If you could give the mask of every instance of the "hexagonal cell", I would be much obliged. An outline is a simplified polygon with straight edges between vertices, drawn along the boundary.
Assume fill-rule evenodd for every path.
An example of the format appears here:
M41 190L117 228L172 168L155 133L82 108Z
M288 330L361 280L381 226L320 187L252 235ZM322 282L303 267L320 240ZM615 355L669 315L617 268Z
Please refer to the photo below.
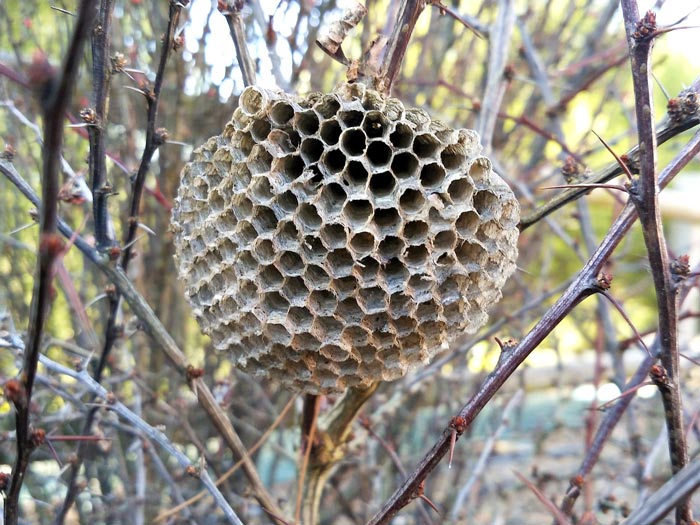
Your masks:
M359 128L350 128L342 132L340 140L340 148L347 156L354 157L360 156L364 154L367 147L367 139L363 131Z
M259 204L267 204L273 197L273 191L269 179L264 175L260 175L253 178L249 189L249 193L255 202Z
M494 210L496 210L498 206L498 197L486 189L482 191L477 191L474 195L473 202L475 210L481 217L482 221L484 221L490 218L494 215Z
M485 249L480 245L475 242L466 241L459 245L455 252L458 260L464 267L471 271L472 269L477 270L485 263L488 255Z
M403 229L402 234L403 237L408 244L421 244L426 241L429 229L428 224L423 221L417 220L406 223Z
M253 211L253 205L252 201L248 198L242 195L237 195L233 197L232 206L234 214L239 221L249 219Z
M312 312L319 316L325 316L332 315L336 308L337 304L337 299L331 291L325 290L314 290L309 295L308 305Z
M354 276L350 275L342 278L332 280L331 287L335 292L339 298L344 298L355 293L358 287L358 283Z
M378 247L378 252L385 262L393 258L398 258L403 252L405 248L405 243L399 237L393 236L386 236L380 243Z
M463 177L452 181L449 185L447 191L452 202L457 203L466 202L472 197L473 187L469 181Z
M273 322L276 320L283 322L289 309L289 302L278 292L268 292L263 295L263 299L260 303L260 307L265 310L268 317L268 322Z
M292 305L301 306L306 300L309 293L307 287L306 287L302 278L298 276L286 277L280 292Z
M442 165L448 170L460 170L466 161L464 146L457 144L447 146L442 152L441 157Z
M409 266L413 267L420 268L424 267L429 257L429 253L427 248L423 245L415 245L413 246L409 246L406 250L403 257L404 262Z
M469 239L473 237L480 224L480 219L477 213L471 210L461 213L454 224L457 232L460 237Z
M453 275L446 278L440 286L438 290L442 304L445 305L459 301L461 299L462 289L464 285L465 277L460 275Z
M314 382L322 389L337 389L337 384L339 379L337 373L332 370L328 369L321 369L319 366L313 373L312 377Z
M326 219L339 215L347 198L347 194L341 185L337 183L330 183L323 187L317 203L317 206L324 211Z
M340 104L335 95L325 95L315 104L313 108L322 118L327 119L333 117L337 113L340 108Z
M251 174L256 174L268 172L271 168L273 158L267 150L262 145L255 145L252 149L250 154L247 159L246 165Z
M371 176L369 183L369 192L375 197L380 199L390 197L393 193L397 185L397 182L393 175L389 172L382 172L380 173L376 173Z
M413 141L413 152L420 158L435 158L437 153L441 146L440 141L431 133L426 133L422 134L416 135Z
M454 254L451 252L447 252L438 256L436 262L437 266L442 266L447 268L451 267L455 265L457 261Z
M345 128L349 128L357 126L361 124L364 117L364 113L360 111L354 110L349 110L345 111L339 111L338 116L339 121L343 124Z
M398 292L404 289L410 274L403 264L398 258L393 258L380 269L380 276L382 280L384 288L390 293Z
M497 244L496 239L498 238L500 231L500 226L494 221L489 221L482 224L477 232L476 237L487 249L487 251L491 252L497 248Z
M349 297L339 302L334 315L346 325L355 325L359 324L364 316L362 309L358 306L357 300L353 297Z
M255 145L255 143L250 133L238 131L231 137L231 146L236 149L239 150L243 158L245 158L249 156L252 150Z
M259 280L261 291L275 291L279 289L284 279L281 273L273 265L268 265L259 273Z
M424 207L426 202L425 198L421 192L417 190L408 188L404 191L399 200L399 205L402 211L406 214L414 214L420 212Z
M257 269L259 264L258 262L249 251L241 251L238 255L237 259L236 264L238 271L241 276L253 276L257 273Z
M415 302L419 303L431 299L432 295L432 291L434 280L427 275L423 274L415 274L410 277L408 284L407 291L413 298Z
M395 208L388 208L384 209L375 209L373 217L373 221L377 229L379 236L381 237L398 233L402 224L401 218L398 212Z
M239 101L239 106L243 111L246 114L250 116L254 116L263 109L268 102L267 94L262 90L254 86L252 86L245 89L241 94Z
M332 150L328 150L323 153L321 160L322 163L330 173L337 173L342 171L345 166L346 161L346 157L344 153L339 149L334 149Z
M307 263L316 263L321 264L327 255L327 250L323 245L320 238L310 235L305 237L301 247L301 252Z
M433 247L434 251L439 252L447 252L453 250L455 246L457 240L457 236L453 231L449 230L445 230L438 233L433 240Z
M361 162L353 160L347 162L347 164L343 173L344 179L348 185L362 188L366 185L369 175L368 171Z
M407 152L404 152L394 155L391 166L391 170L394 175L400 179L404 179L412 177L416 175L418 168L419 162L413 153Z
M277 126L282 127L288 125L295 114L293 106L288 101L278 101L273 103L269 111L269 115L273 123Z
M337 144L341 134L342 130L340 125L335 117L334 119L330 119L323 122L320 127L320 136L323 141L326 145L333 145Z
M259 239L254 242L253 247L252 254L260 264L272 264L276 257L276 252L270 239Z
M379 286L373 286L375 287L363 288L359 291L358 298L358 303L365 313L369 314L381 312L385 311L387 306L386 303L386 293Z
M324 224L321 229L320 234L321 242L330 250L337 248L345 247L347 244L347 235L344 227L340 224L330 223L332 224Z
M367 148L366 156L371 165L376 168L386 166L391 162L393 154L392 148L381 140L375 140L370 142Z
M477 157L472 164L469 169L469 176L473 179L474 183L480 183L488 181L489 176L491 169L491 162L488 158L484 157Z
M291 306L287 315L287 324L292 326L294 332L298 333L310 330L314 316L305 306Z
M209 205L211 212L217 213L224 209L225 203L224 199L219 190L215 188L210 192L209 197Z
M296 128L305 136L314 135L318 131L320 126L318 117L314 111L310 110L298 112L295 118L296 122Z
M393 366L399 363L401 355L399 348L393 346L380 350L377 354L377 359L389 366ZM387 334L379 332L375 334L373 334L376 340L383 342L382 346L386 346L392 344L395 340L395 336L392 334Z
M287 191L277 195L272 206L280 210L283 214L287 215L291 214L295 212L298 206L298 199L291 191Z
M299 206L296 216L294 218L296 224L301 231L306 233L315 232L319 230L322 224L322 220L314 206L307 203L305 203Z
M308 288L314 290L323 289L327 289L331 281L331 278L325 270L320 266L313 264L307 266L303 276L306 284Z
M384 137L388 131L389 127L389 122L382 112L374 110L376 111L368 111L365 115L362 123L362 127L366 135L370 138Z
M397 336L401 337L408 336L413 333L414 333L417 327L417 323L413 317L407 316L403 316L394 320L390 320L390 324Z
M465 318L464 305L461 301L458 301L443 305L443 316L448 326L460 326L465 322Z
M304 350L316 353L321 344L319 340L315 336L308 332L301 332L303 333L298 333L293 336L290 346L295 350L300 351L304 351ZM308 365L312 365L315 366L315 360L309 359Z
M296 275L300 275L303 273L305 265L302 259L297 253L290 251L285 251L280 256L277 265L285 276Z
M342 362L347 360L349 356L348 352L341 347L337 345L323 345L319 351L322 356L334 362Z
M317 317L312 324L311 333L315 335L322 343L338 340L343 326L339 321L330 316L328 317Z
M361 346L366 345L369 338L368 332L360 326L346 326L341 333L341 341L346 345L352 349Z
M349 276L352 271L354 261L350 253L345 248L340 248L334 250L328 254L327 259L326 257L327 266L334 278L339 278Z
M267 139L267 137L271 130L271 126L270 122L264 119L257 119L259 120L254 120L252 124L249 129L252 137L255 142L258 143L262 142Z
M440 314L442 310L441 306L435 301L431 300L418 304L416 311L416 318L422 323L439 320Z
M352 229L359 229L365 225L373 214L373 209L371 203L365 200L353 200L347 202L343 210L343 214L347 222L348 226Z
M438 320L430 320L423 323L421 327L425 346L430 349L436 349L441 345L445 337L445 322Z
M390 140L395 148L406 148L410 147L414 137L414 133L410 126L404 123L397 123L394 130L390 136Z
M372 257L365 257L356 263L354 270L355 275L361 283L363 287L367 287L376 283L378 278L379 273L380 263Z
M443 183L445 176L445 169L436 163L431 163L423 166L421 170L420 179L421 184L424 188L429 189L437 188Z
M264 334L273 342L277 344L283 345L287 345L292 341L292 337L283 325L269 323L264 326Z
M320 140L313 138L305 138L301 144L300 151L302 158L307 166L318 161L323 153L325 148L324 144Z
M280 223L277 233L272 239L275 245L278 247L279 251L290 250L296 250L299 246L299 233L293 222L288 221Z
M278 221L272 209L262 205L253 207L252 223L256 230L260 236L274 232L277 229Z
M276 176L280 178L280 185L285 185L297 179L303 174L305 167L303 159L298 155L289 155L279 160L275 163L273 171Z
M375 241L375 237L369 232L365 231L353 235L350 241L350 247L353 251L357 259L360 259L374 251Z

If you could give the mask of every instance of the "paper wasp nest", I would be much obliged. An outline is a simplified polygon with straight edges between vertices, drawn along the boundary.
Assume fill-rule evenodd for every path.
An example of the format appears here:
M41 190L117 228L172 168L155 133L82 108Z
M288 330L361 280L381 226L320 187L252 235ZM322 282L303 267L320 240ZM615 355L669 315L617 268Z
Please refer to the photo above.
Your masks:
M218 350L227 352L238 367L308 393L324 393L401 377L409 367L425 361L440 349L442 343L463 332L473 332L486 322L488 308L501 297L501 288L516 266L519 206L508 186L492 171L489 159L479 155L478 135L470 130L452 130L419 109L405 109L397 99L385 98L360 84L344 84L328 95L313 94L301 100L251 86L243 92L232 119L223 132L195 151L193 159L184 169L172 219L179 271L198 322Z

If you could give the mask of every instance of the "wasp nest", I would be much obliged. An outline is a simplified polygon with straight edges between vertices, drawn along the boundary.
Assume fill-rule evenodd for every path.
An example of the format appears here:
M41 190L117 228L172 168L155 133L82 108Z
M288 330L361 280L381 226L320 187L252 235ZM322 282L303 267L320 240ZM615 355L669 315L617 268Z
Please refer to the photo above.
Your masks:
M502 286L515 267L519 207L510 189L491 169L490 160L479 155L480 147L475 131L450 129L419 109L405 109L397 99L385 98L360 84L344 84L328 95L313 94L302 100L254 87L246 88L225 131L195 151L193 160L184 168L172 220L179 271L196 318L217 349L228 352L236 365L245 371L266 376L306 393L325 393L401 377L410 367L430 358L447 340L463 332L473 332L486 322L488 308L500 298Z

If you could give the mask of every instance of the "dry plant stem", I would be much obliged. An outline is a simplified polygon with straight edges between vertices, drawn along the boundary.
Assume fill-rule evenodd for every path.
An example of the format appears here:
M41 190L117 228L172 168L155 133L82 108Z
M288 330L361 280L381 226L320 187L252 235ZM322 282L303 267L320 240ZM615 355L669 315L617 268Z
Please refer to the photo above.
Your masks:
M114 243L114 239L110 238L108 226L109 220L107 201L110 191L106 181L106 159L105 136L107 121L109 92L111 83L111 76L110 45L111 37L110 33L113 8L113 0L101 0L98 13L97 19L92 32L92 62L94 113L95 122L87 128L89 140L89 168L91 188L93 196L93 215L96 246L98 250L106 249Z
M459 416L464 417L468 426L507 379L530 353L573 308L586 297L596 292L595 276L600 272L608 258L633 224L636 218L636 212L632 204L628 204L609 230L602 242L586 264L573 280L565 292L554 305L516 347L502 355L496 368L486 379L474 397L461 409ZM404 483L391 497L380 511L367 524L376 525L387 523L404 506L411 501L411 496L423 480L427 477L449 450L451 429L448 425L443 431L441 436ZM659 176L660 187L667 185L678 172L700 152L700 133L697 133ZM596 446L597 437L592 448Z
M168 22L165 34L163 38L160 58L153 87L144 87L143 92L147 105L146 140L139 167L133 182L130 209L123 245L123 250L121 262L122 268L126 269L132 254L133 245L138 228L141 200L146 178L150 168L152 158L155 152L164 141L163 132L156 128L160 95L164 79L165 69L169 55L173 48L173 37L178 24L181 11L183 7L190 0L170 0Z
M227 11L223 13L229 26L232 39L235 47L237 59L245 87L256 84L256 75L254 63L248 51L243 22L240 13L243 4L243 0L234 0L227 2Z
M672 279L667 248L664 235L658 198L659 189L656 170L657 160L657 147L653 116L651 56L656 30L655 16L651 11L640 20L637 2L633 0L622 0L621 5L629 44L639 142L639 178L630 186L630 199L637 209L648 254L656 295L659 322L660 359L668 381L668 388L664 388L664 406L669 439L669 449L673 473L677 472L688 463L688 455L683 422L682 401L680 396L677 330L677 291ZM680 502L676 512L676 522L680 525L690 523L692 519L689 500ZM651 34L643 34L646 25L650 28Z
M188 377L188 363L183 353L147 303L138 292L123 270L108 261L80 236L76 236L74 244L90 262L103 272L142 323L146 331L166 355L178 372L184 377ZM251 459L226 414L216 401L211 391L202 379L191 379L188 383L197 396L200 405L217 429L229 448L240 458L244 460L243 469L255 498L261 506L272 514L278 516L284 515L265 488ZM0 158L0 170L20 191L32 203L38 208L42 205L39 197L7 160ZM64 237L70 238L75 234L63 220L58 220L58 229Z
M169 454L176 459L181 468L185 469L194 467L188 457L175 446L171 442L165 434L151 426L122 403L115 400L105 388L94 380L85 370L75 371L51 360L45 356L41 356L41 363L50 371L71 377L88 388L91 392L105 403L101 408L114 411L123 419L142 432L145 438L156 442ZM197 476L214 498L218 507L223 511L229 522L238 525L243 525L240 520L216 486L205 468L197 472Z
M520 226L521 232L556 210L588 193L591 188L581 187L575 187L564 191L521 219ZM700 124L700 114L688 115L679 123L666 118L657 129L656 140L659 145L664 143L681 133ZM614 162L582 182L590 184L606 183L623 172L618 163ZM639 158L639 146L635 146L625 153L629 165L636 163ZM700 91L700 78L695 80L688 90L696 93Z
M301 525L315 525L319 523L320 517L319 511L322 494L327 480L336 465L345 456L345 449L353 422L364 404L376 390L378 382L366 388L351 388L345 394L333 407L328 413L317 418L315 431L316 439L310 444L310 451L303 491L301 511Z
M81 59L84 46L95 10L95 0L84 0L81 4L66 58L56 84L42 97L41 104L44 121L44 137L42 179L43 206L37 207L40 211L40 230L37 265L28 328L27 342L25 346L18 396L15 402L15 414L17 453L14 463L9 487L6 494L4 509L4 520L7 525L16 525L19 518L19 496L31 455L35 447L30 426L30 414L32 390L34 384L45 322L50 308L54 263L61 252L61 243L57 233L58 219L57 215L61 157L64 129L64 115L71 98Z
M383 63L378 76L375 80L374 88L378 91L385 94L390 94L392 86L398 74L411 36L419 17L426 5L425 0L404 0L401 2L399 14L388 43L386 52Z

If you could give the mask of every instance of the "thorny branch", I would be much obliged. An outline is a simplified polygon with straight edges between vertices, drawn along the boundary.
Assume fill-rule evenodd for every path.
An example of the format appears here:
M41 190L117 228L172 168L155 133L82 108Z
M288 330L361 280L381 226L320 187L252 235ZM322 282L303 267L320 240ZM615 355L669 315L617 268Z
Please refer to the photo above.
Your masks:
M64 129L64 115L71 98L81 59L84 46L95 10L95 0L82 0L75 27L63 67L58 78L45 78L45 87L40 101L44 119L44 137L42 194L43 205L40 209L40 235L36 275L29 320L27 340L24 354L22 371L14 393L17 452L5 504L5 524L16 525L19 518L19 496L31 454L40 441L39 429L31 430L30 413L32 393L42 341L44 326L49 311L52 292L53 266L62 249L62 242L57 233L59 178Z

